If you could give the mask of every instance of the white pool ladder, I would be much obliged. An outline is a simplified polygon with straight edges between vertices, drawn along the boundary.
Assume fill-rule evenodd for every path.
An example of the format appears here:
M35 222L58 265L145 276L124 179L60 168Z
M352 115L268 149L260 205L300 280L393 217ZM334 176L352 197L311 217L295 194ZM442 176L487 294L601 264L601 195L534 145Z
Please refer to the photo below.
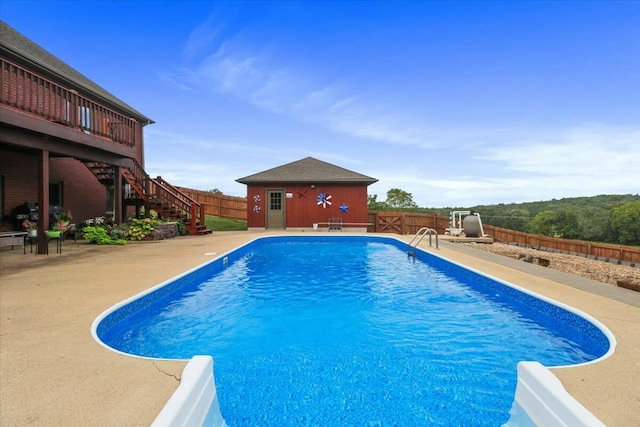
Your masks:
M438 234L436 230L431 228L425 227L421 227L418 231L414 236L410 242L409 242L407 250L407 254L415 257L415 249L423 239L425 235L429 235L429 246L432 247L432 235L436 235L435 236L436 249L439 249Z

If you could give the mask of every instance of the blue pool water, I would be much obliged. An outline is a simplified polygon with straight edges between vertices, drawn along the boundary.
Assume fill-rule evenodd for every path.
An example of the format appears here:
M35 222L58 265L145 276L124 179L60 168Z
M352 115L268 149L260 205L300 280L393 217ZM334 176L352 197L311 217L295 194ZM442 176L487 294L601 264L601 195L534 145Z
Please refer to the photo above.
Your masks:
M229 426L497 426L507 421L516 385L516 364L523 360L536 360L549 367L591 361L605 354L610 346L606 336L591 323L572 313L420 250L416 259L407 257L405 244L394 239L340 236L316 237L290 236L259 239L107 315L98 326L97 334L104 343L119 351L147 357L187 359L199 354L213 355L221 412Z

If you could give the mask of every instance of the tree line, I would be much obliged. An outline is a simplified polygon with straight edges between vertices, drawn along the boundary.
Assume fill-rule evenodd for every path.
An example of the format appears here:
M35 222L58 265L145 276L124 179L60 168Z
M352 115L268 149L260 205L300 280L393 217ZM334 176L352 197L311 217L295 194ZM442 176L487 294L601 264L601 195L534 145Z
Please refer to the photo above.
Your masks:
M377 195L369 195L369 210L420 212L448 215L454 210L469 210L480 213L483 223L514 230L554 237L598 242L640 246L640 195L602 195L587 197L568 198L522 203L487 205L479 205L468 207L420 208L413 200L411 193L396 188L388 191L386 201L378 201Z

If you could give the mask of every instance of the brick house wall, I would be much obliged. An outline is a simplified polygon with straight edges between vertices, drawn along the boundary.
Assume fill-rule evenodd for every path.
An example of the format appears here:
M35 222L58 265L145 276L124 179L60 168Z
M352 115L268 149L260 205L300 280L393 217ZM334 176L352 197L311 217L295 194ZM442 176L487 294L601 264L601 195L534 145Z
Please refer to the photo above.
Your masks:
M105 216L107 208L107 190L83 163L73 158L52 158L50 161L50 181L59 181L63 183L63 205L65 210L72 212L73 218L73 222L79 222L89 218L94 218L100 216Z
M73 222L79 222L85 219L106 215L106 189L86 167L78 160L71 158L50 158L50 182L61 182L63 191L63 205L65 210L71 210L73 217ZM25 202L35 203L38 199L37 178L37 157L30 154L6 150L0 150L0 173L3 177L4 189L4 194L1 230L6 231L11 230L13 226L11 215L13 209Z
M12 221L10 216L13 209L27 201L32 203L38 201L38 192L36 184L37 180L37 157L23 154L11 151L0 150L0 173L3 177L3 190L4 194L1 230L6 231L12 230Z

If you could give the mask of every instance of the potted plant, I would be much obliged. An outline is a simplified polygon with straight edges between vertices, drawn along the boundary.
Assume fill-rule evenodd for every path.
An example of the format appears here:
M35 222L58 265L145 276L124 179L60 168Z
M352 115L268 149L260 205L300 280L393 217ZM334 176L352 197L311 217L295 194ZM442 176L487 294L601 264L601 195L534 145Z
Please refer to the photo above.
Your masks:
M55 214L56 221L68 225L72 219L71 211L66 211L68 212L64 212L57 214Z
M36 237L37 235L37 226L38 226L37 222L30 221L27 219L25 219L22 224L25 229L27 232L27 236L30 237Z
M64 223L63 221L58 220L52 227L50 231L49 229L46 233L49 238L59 238L68 228L68 223Z

